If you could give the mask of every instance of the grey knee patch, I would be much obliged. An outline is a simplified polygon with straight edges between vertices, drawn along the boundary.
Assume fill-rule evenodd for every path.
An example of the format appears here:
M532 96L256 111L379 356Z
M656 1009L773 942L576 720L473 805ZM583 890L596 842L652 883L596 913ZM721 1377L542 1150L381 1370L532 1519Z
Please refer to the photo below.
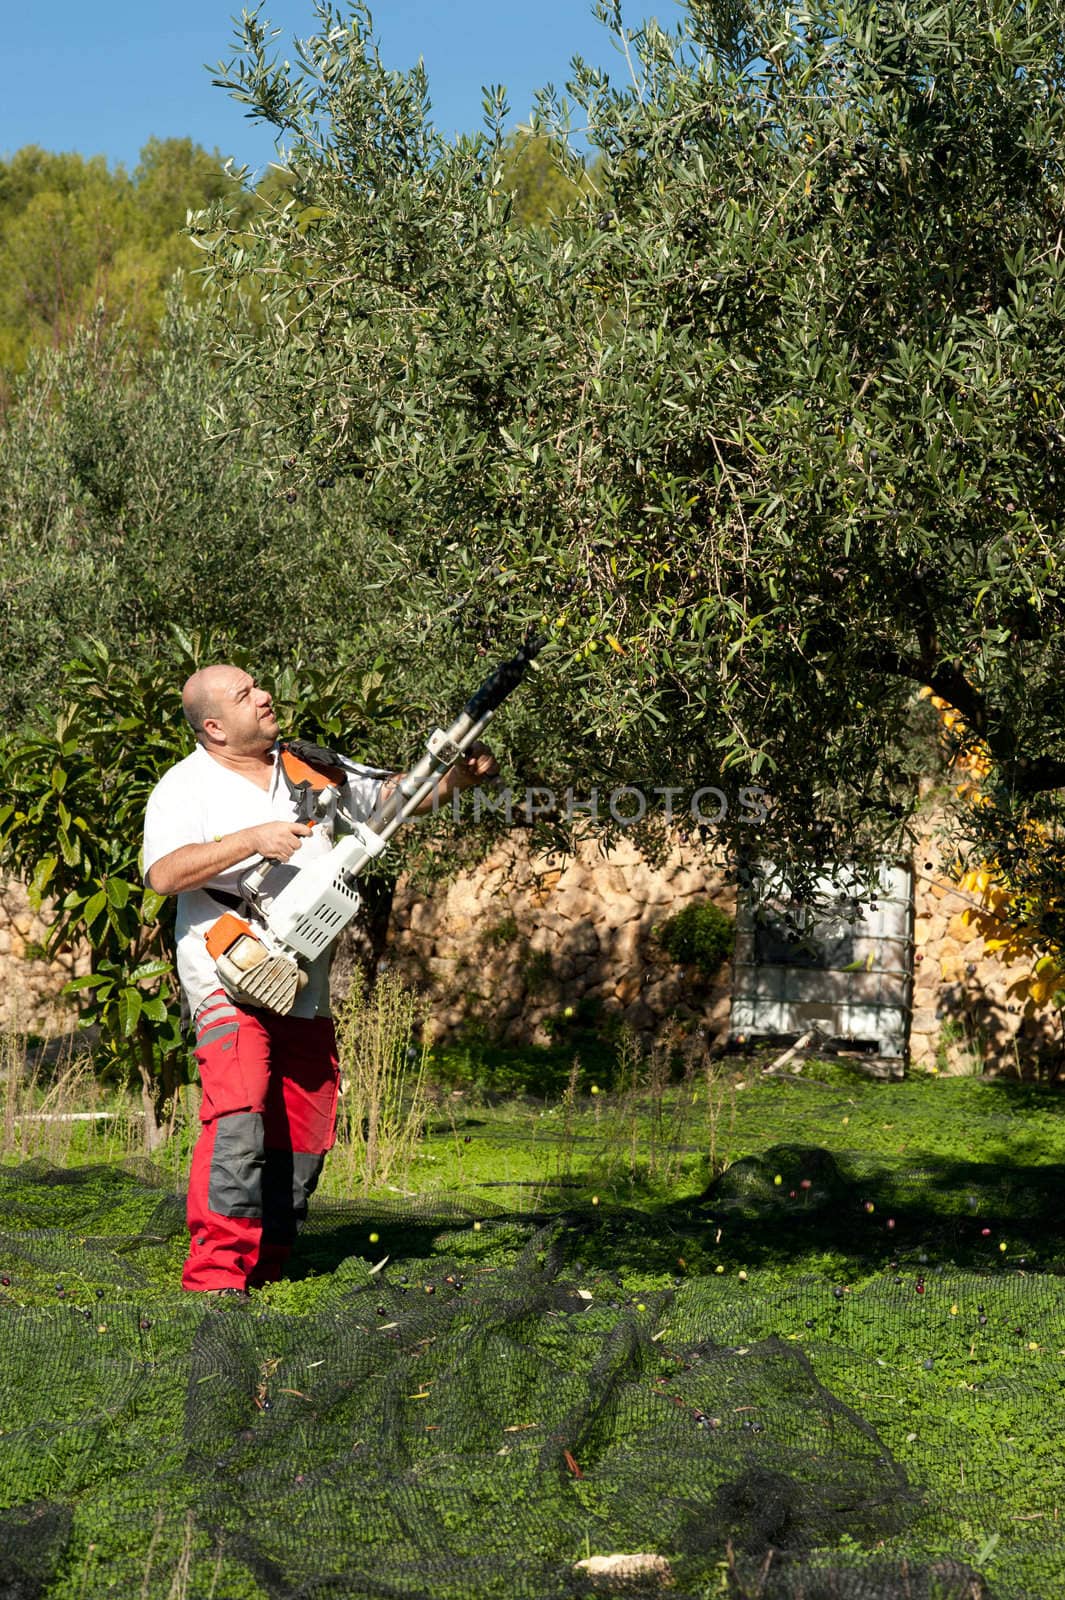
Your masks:
M269 1149L265 1153L263 1192L263 1210L264 1236L274 1242L291 1243L306 1219L309 1199L316 1187L324 1162L324 1155Z
M240 1112L221 1116L217 1122L209 1179L208 1202L211 1210L221 1215L233 1217L261 1217L263 1213L263 1178L264 1150L263 1119L260 1113Z

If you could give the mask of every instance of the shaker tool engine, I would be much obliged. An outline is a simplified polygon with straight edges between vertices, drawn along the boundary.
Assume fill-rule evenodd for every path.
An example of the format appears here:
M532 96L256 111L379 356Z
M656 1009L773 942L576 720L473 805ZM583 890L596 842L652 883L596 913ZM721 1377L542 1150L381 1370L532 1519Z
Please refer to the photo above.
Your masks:
M395 832L433 792L445 774L456 766L518 684L545 641L529 639L515 656L502 663L475 692L449 728L436 730L427 741L426 752L393 788L369 822L347 824L348 831L327 854L301 868L262 859L241 877L239 910L226 912L209 930L205 939L223 987L235 1001L285 1014L291 1011L306 975L300 961L319 957L355 917L361 903L356 881L369 863L383 852ZM291 788L302 791L301 819L312 824L334 806L345 774L333 752L292 740L283 746L280 758Z

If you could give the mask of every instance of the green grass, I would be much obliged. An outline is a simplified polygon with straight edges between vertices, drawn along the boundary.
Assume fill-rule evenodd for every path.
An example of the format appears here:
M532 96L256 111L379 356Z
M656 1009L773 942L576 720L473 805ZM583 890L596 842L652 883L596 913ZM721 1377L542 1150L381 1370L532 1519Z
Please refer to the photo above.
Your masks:
M367 1548L368 1571L379 1561L396 1483L440 1519L434 1538L453 1560L430 1593L458 1596L477 1552L513 1506L527 1507L515 1536L525 1558L564 1564L604 1547L663 1549L709 1593L729 1593L727 1569L684 1554L665 1512L624 1512L653 1466L625 1467L626 1409L670 1394L681 1419L733 1392L742 1400L716 1417L723 1445L745 1449L747 1412L764 1418L779 1460L810 1455L813 1419L827 1418L865 1475L888 1470L899 1522L838 1522L832 1561L953 1559L981 1570L999 1598L1065 1593L1059 1530L1065 1511L1065 1465L1058 1435L1065 1355L1065 1227L1059 1202L1065 1170L1065 1099L1050 1089L979 1078L875 1083L838 1065L810 1063L799 1078L763 1080L753 1065L725 1063L714 1080L600 1093L482 1103L473 1092L442 1097L418 1159L395 1189L356 1203L325 1185L289 1281L210 1314L176 1289L185 1242L179 1201L135 1163L65 1184L43 1168L0 1180L0 1362L0 1505L67 1506L73 1525L43 1592L63 1600L109 1593L257 1596L275 1592L234 1543L218 1556L201 1528L233 1528L262 1505L264 1550L291 1547L292 1481L310 1473L338 1519L352 1494L379 1508L377 1534L357 1518L337 1549ZM544 1475L548 1403L569 1416L615 1349L627 1375L608 1448L584 1430L584 1475ZM497 1337L501 1353L521 1351L521 1380L508 1390L501 1366L478 1404L453 1415L448 1398L483 1379L463 1362L465 1343L476 1338L480 1361ZM188 1450L218 1453L226 1496L194 1526L186 1522ZM689 1353L708 1339L729 1380L715 1389ZM262 1412L253 1398L260 1380L273 1389L273 1409ZM464 1486L466 1512L449 1521L454 1486ZM309 1509L307 1548L326 1548ZM389 1561L413 1536L394 1526ZM357 1464L372 1428L373 1468ZM309 1465L279 1481L304 1447ZM523 1592L512 1570L499 1593Z

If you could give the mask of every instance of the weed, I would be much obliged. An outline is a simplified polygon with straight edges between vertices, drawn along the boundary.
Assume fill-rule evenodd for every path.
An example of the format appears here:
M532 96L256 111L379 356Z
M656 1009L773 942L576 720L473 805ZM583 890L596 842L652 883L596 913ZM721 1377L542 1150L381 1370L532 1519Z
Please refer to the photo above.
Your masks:
M561 1130L555 1149L553 1179L560 1187L570 1182L572 1177L576 1136L578 1082L580 1077L580 1059L574 1056L569 1077L558 1107L561 1114Z
M429 1053L425 1027L428 1017L428 1002L392 974L385 974L369 992L363 982L353 982L338 1018L338 1046L343 1084L338 1114L337 1149L330 1169L348 1188L359 1187L364 1194L385 1183L406 1176L426 1126L426 1069Z
M965 1076L981 1075L983 1071L983 1062L978 1040L974 1039L964 1023L960 1019L946 1018L942 1021L936 1048L935 1064L938 1073Z
M735 1089L730 1079L717 1072L700 1037L683 1033L679 1026L665 1029L649 1050L632 1028L625 1028L619 1037L614 1075L615 1095L597 1110L596 1121L602 1130L601 1181L606 1185L622 1180L629 1185L668 1191L676 1186L694 1157L706 1162L712 1174L721 1169L721 1134L731 1131L735 1118Z
M58 1166L67 1165L75 1153L90 1146L93 1157L107 1162L143 1152L143 1119L127 1096L106 1095L95 1075L91 1053L67 1044L54 1062L45 1069L43 1051L37 1050L32 1059L25 1039L16 1034L0 1035L0 1160L40 1158Z

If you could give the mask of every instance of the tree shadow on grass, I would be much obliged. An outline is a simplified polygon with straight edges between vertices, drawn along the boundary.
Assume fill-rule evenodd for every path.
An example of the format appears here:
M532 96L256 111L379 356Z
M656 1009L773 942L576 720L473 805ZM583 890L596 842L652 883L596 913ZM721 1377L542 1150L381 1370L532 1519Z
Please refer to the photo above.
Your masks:
M857 1172L827 1151L812 1146L782 1145L735 1163L696 1200L663 1206L656 1211L603 1218L596 1252L629 1271L703 1273L722 1267L786 1268L831 1257L834 1266L858 1275L898 1265L929 1267L947 1265L972 1271L1031 1270L1065 1272L1065 1223L1059 1203L1065 1167L968 1162L931 1156L901 1165L864 1163Z
M700 1197L623 1207L575 1203L565 1182L536 1184L535 1203L504 1206L473 1195L464 1203L438 1199L326 1203L316 1210L302 1239L292 1275L332 1271L347 1257L423 1260L439 1254L512 1253L539 1229L552 1222L567 1259L586 1268L632 1276L684 1277L740 1268L785 1270L800 1263L858 1276L897 1265L930 1269L940 1264L978 1272L1010 1270L1065 1272L1065 1217L1059 1203L1065 1184L1065 1165L970 1162L931 1156L894 1163L849 1162L817 1146L787 1144L735 1162Z

